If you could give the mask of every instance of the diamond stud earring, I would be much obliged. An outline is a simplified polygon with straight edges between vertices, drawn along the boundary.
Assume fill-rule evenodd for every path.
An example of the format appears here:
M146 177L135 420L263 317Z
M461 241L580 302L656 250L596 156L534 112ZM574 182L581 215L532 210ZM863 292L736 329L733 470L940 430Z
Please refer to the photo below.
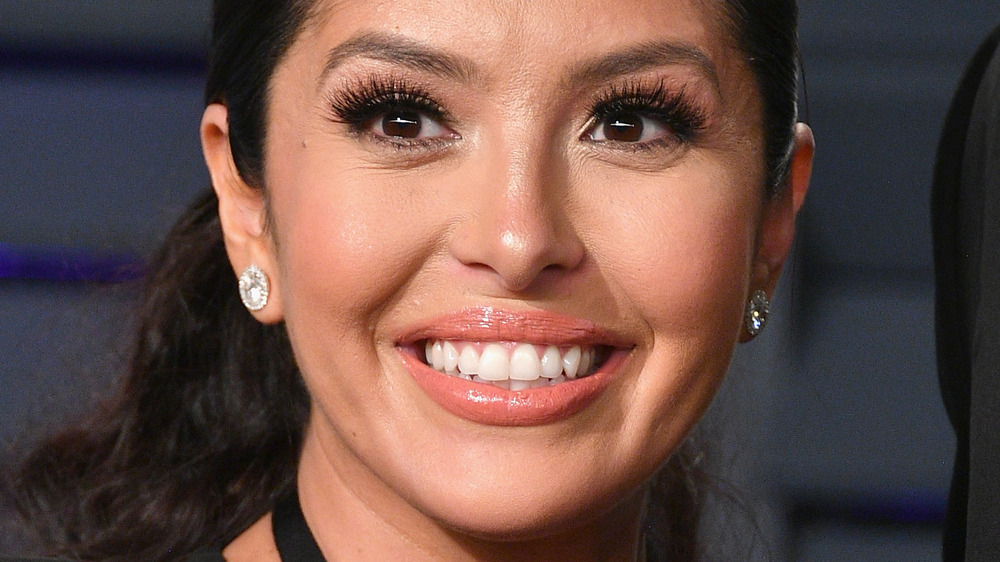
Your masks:
M251 265L242 272L239 278L239 292L243 303L248 310L254 312L261 310L266 306L268 300L269 290L269 281L267 276L260 268L255 265Z
M752 337L757 336L764 328L768 317L770 304L768 300L767 295L764 291L758 290L753 293L746 307L744 318L744 324L748 334Z

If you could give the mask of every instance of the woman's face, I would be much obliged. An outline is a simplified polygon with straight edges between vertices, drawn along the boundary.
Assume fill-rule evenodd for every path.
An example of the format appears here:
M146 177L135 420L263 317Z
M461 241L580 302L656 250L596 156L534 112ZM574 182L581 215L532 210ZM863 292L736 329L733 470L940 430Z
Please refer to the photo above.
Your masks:
M462 0L326 1L279 65L271 85L266 158L267 225L259 229L259 191L220 192L231 257L238 271L254 261L271 276L273 300L258 318L285 323L314 405L300 477L321 486L343 487L381 519L400 525L423 519L455 531L484 538L540 536L602 516L634 494L683 439L707 406L727 368L749 292L772 288L791 233L792 205L765 198L762 117L754 79L710 4L696 0L574 0L539 2ZM227 199L238 199L239 220L226 220Z

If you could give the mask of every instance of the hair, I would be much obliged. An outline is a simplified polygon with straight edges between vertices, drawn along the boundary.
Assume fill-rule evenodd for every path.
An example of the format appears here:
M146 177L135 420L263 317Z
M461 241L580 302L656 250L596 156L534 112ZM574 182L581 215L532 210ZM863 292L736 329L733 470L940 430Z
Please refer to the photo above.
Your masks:
M260 325L242 308L222 238L216 197L210 189L186 209L151 262L137 314L138 326L121 390L82 423L49 436L4 477L9 499L50 555L103 560L172 560L204 546L222 547L271 509L277 499L292 489L310 401L299 374L284 325ZM223 103L228 107L230 140L236 168L247 183L262 189L270 79L289 47L313 15L315 0L215 0L205 103ZM768 188L776 190L784 183L793 139L797 96L797 8L794 0L726 0L723 11L759 85L763 102ZM696 560L699 493L691 458L683 447L650 484L654 520L648 529L660 552L673 560Z
M763 104L766 175L766 187L771 194L780 193L786 184L795 141L795 125L798 119L799 50L797 29L798 11L795 0L726 0L723 5L731 30L757 82Z

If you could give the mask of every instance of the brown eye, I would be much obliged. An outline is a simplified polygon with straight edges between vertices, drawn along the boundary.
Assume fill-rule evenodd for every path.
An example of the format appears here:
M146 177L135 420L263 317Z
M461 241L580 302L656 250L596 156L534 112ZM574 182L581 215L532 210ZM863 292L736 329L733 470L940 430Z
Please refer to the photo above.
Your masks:
M674 135L670 127L661 121L639 112L620 111L610 114L596 121L586 133L586 137L595 142L606 142L632 144L643 144L668 138Z
M635 114L624 113L610 116L603 124L603 136L605 140L630 143L639 142L642 138L644 127L642 118Z
M409 139L414 139L419 137L422 129L422 117L417 112L401 110L387 113L382 117L380 125L382 135L390 137Z
M457 138L456 134L437 120L422 111L401 107L394 107L386 110L369 122L367 128L370 133L379 137L404 141L421 140L435 138Z

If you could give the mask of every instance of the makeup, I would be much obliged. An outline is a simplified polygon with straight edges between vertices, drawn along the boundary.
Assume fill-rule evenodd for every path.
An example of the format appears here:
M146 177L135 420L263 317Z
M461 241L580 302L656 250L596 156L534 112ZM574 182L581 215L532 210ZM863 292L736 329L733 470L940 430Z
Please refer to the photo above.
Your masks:
M597 400L607 389L630 355L632 345L619 336L600 329L592 322L547 312L516 312L487 308L474 308L443 316L401 338L398 348L403 363L419 387L442 408L472 422L497 426L531 426L552 423L579 413ZM529 348L545 351L559 350L561 372L555 373L540 365L534 376L524 376L517 366L519 355ZM470 373L457 359L446 361L448 367L442 367L442 361L429 355L436 346L440 350L443 342L457 342L467 352L482 352L483 364L471 363L476 372ZM486 366L487 358L490 363L501 363L500 368ZM578 370L582 356L584 369Z
M708 120L705 110L692 101L692 96L686 93L683 88L669 89L662 80L650 85L634 79L621 85L613 85L597 99L591 111L593 124L584 136L594 142L608 142L631 146L635 148L668 147L674 144L688 144L694 141L706 127Z

